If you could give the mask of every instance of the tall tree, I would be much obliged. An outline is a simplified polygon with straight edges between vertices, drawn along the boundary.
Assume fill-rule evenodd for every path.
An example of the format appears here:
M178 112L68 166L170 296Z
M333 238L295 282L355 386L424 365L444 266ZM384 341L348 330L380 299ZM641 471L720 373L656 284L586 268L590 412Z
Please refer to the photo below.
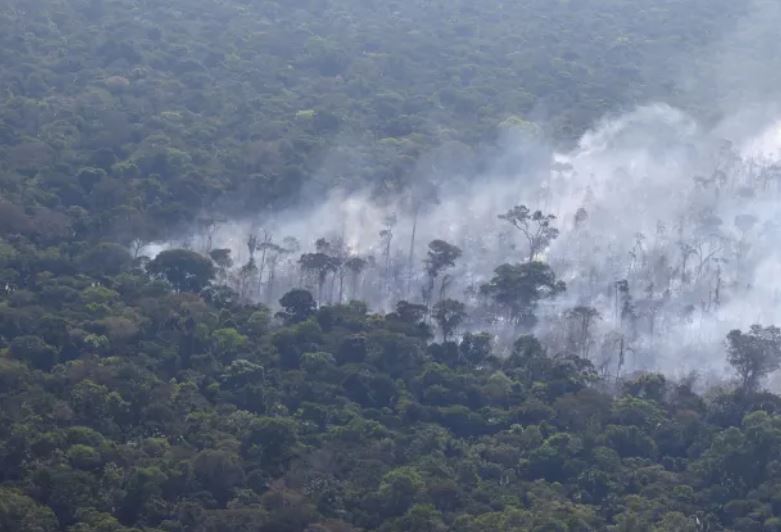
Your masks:
M271 242L265 245L265 253L267 253L268 274L265 293L265 300L270 301L273 296L275 278L278 264L281 257L289 252L288 250L281 246Z
M321 303L323 299L323 288L329 275L337 271L338 267L337 261L332 257L321 251L314 253L306 253L300 256L299 263L303 272L315 274L317 280L318 300ZM324 249L321 245L319 249Z
M224 282L226 279L228 274L228 270L232 267L233 263L231 256L231 250L226 248L221 248L217 249L212 249L208 254L217 267L218 278L218 282Z
M741 391L749 392L756 391L765 376L781 367L781 329L774 326L763 327L759 325L752 325L747 333L734 329L727 336L728 361L734 368L739 378Z
M459 301L451 299L444 299L436 304L433 309L433 317L439 326L442 333L443 341L447 342L453 333L460 325L466 317L465 305Z
M462 254L462 250L456 246L448 243L443 240L434 240L429 243L429 249L425 260L425 264L428 283L423 293L425 302L430 305L433 294L436 281L442 272L454 266L456 261ZM443 290L445 281L447 280L443 279Z
M259 298L262 294L263 278L267 264L267 259L270 252L273 253L279 248L273 241L273 236L268 230L262 229L262 238L255 243L255 249L260 252L260 258L258 262L258 270L257 275L258 281L257 286Z
M183 249L162 250L147 266L147 270L150 274L160 276L169 281L177 290L198 292L208 285L215 276L215 269L211 260L192 251Z
M564 291L566 287L564 282L557 280L554 272L548 265L540 262L529 262L518 264L504 264L495 269L493 278L487 283L480 287L481 293L491 298L508 312L509 318L517 325L532 326L536 321L534 314L538 301L554 296Z
M286 293L279 301L284 310L277 313L277 316L283 319L286 323L291 324L298 323L306 320L315 312L317 305L312 295L309 291L301 289L295 289Z
M387 292L390 285L391 257L391 248L394 234L393 229L397 223L397 219L395 215L389 215L384 218L383 223L384 228L380 232L379 234L381 241L383 261L383 281L382 285L383 291Z
M544 214L539 210L532 212L529 208L524 205L516 205L505 213L498 216L499 218L508 222L520 231L527 241L529 249L528 261L531 262L535 260L539 253L543 251L559 234L559 230L551 225L557 218L551 214Z
M368 264L367 260L358 256L353 256L345 261L344 266L351 272L351 298L356 299L358 295L358 285L361 274L366 268Z
M570 333L569 343L576 353L583 358L588 358L590 350L594 342L592 327L595 321L600 319L600 314L595 308L587 306L580 305L566 311L565 316L572 324L572 329Z

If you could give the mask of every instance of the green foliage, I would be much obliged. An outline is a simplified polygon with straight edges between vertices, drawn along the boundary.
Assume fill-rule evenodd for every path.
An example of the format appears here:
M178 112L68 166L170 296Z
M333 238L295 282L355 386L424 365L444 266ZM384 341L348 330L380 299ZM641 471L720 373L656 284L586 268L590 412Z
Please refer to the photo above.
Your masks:
M235 487L245 484L245 476L242 466L240 457L236 454L228 451L208 449L200 452L194 459L192 465L195 478L203 488L211 493L216 500L224 504L231 496Z
M160 252L147 266L147 270L150 274L162 276L177 290L198 292L207 286L215 275L215 268L210 260L194 252L183 249L174 249Z
M392 470L385 474L380 484L379 491L379 495L385 508L388 516L404 514L413 503L418 492L422 489L424 484L421 475L413 468L405 467Z
M727 337L728 349L728 361L735 369L738 375L742 389L749 392L754 391L758 388L761 379L769 373L781 367L781 330L775 326L765 327L758 325L753 325L747 333L736 330L731 331Z
M480 287L481 293L494 299L498 305L507 311L511 320L521 325L529 327L535 323L534 311L539 300L544 298L553 297L564 290L564 282L556 280L555 274L549 266L541 262L530 262L519 264L504 264L496 268L494 277L487 283Z
M308 291L300 289L295 289L285 294L279 301L284 310L276 315L280 317L287 323L291 324L301 322L313 315L317 305L312 295Z
M73 3L43 0L28 9L26 0L10 0L0 19L0 34L13 58L0 69L0 146L5 156L3 194L20 194L19 178L37 176L29 185L57 211L83 207L86 215L73 223L81 235L108 231L124 240L158 237L165 229L192 218L222 196L246 210L293 196L318 168L328 150L339 149L345 154L335 175L347 185L372 185L393 190L415 173L415 154L452 141L473 146L509 129L536 136L541 128L522 118L546 110L545 132L565 142L574 139L608 110L641 102L664 100L706 113L703 103L681 88L676 75L681 55L701 49L728 30L747 6L726 0L618 1L549 2L528 0L507 5L501 2L383 3L348 0L337 2L258 3L233 0L217 4L203 0L157 4L138 12L133 2L84 0ZM362 141L338 148L340 132ZM53 43L60 47L61 56L46 55ZM38 230L20 216L21 227ZM230 39L214 39L220 28Z
M224 210L233 215L287 205L305 185L316 195L336 185L397 192L421 171L420 155L449 145L460 157L425 165L439 181L476 170L465 154L494 144L498 137L532 143L544 136L570 142L608 109L665 98L697 112L700 104L671 82L678 51L699 49L729 28L745 6L728 0L433 1L311 0L137 2L126 0L6 0L0 13L0 249L0 530L42 532L318 531L771 530L781 529L781 399L758 391L763 377L778 366L778 330L770 327L731 333L727 346L742 385L740 393L711 392L707 398L657 375L640 375L619 383L599 380L583 344L571 353L548 352L534 335L521 336L511 347L487 333L455 334L465 319L463 304L446 298L447 278L462 250L441 240L432 242L424 262L430 282L424 304L400 300L388 314L372 314L365 303L324 304L324 284L344 273L356 285L370 258L333 256L333 249L301 256L301 266L319 282L319 298L300 288L282 296L278 314L221 286L233 259L225 249L211 249L206 257L184 248L142 258L145 243L174 236L208 212ZM522 329L533 324L536 304L564 289L547 264L503 264L480 290ZM527 231L532 259L556 236L552 217L518 207L504 218ZM443 343L431 343L433 321L441 329ZM542 125L524 118L542 113L550 119ZM595 319L583 308L570 319Z
M538 254L542 251L547 248L550 243L558 237L559 231L552 225L556 218L555 216L550 214L545 215L539 210L532 212L524 205L516 205L505 214L499 215L499 218L509 223L519 230L527 241L529 250L529 262L534 261Z
M449 338L466 317L465 305L458 301L450 299L445 299L434 305L433 312L433 316L442 331L443 341L447 342Z
M51 509L41 505L15 489L0 487L0 529L9 531L16 530L34 532L52 532L58 530L57 520Z
M19 359L27 362L33 367L38 369L47 370L51 369L56 362L57 358L57 353L55 349L38 336L18 336L12 341L9 349L12 356Z
M104 242L92 247L81 255L78 260L80 269L88 274L97 276L102 275L114 276L119 274L128 269L131 263L131 258L130 254L126 248L117 244Z
M222 355L227 355L236 354L246 347L248 341L248 337L241 335L235 328L224 328L215 330L212 334L215 350Z

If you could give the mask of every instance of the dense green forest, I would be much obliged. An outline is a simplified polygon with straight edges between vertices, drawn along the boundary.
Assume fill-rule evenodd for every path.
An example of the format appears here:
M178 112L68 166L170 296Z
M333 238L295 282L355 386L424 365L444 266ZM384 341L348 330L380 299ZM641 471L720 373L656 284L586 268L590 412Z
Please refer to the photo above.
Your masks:
M230 208L256 209L289 201L305 182L315 188L369 185L381 192L396 191L414 178L417 158L433 148L450 143L473 146L494 138L498 125L517 116L537 123L562 143L576 138L606 112L654 99L683 104L705 115L712 111L677 84L681 56L704 48L733 25L746 6L728 0L620 0L488 2L336 0L256 1L6 0L0 14L0 44L6 52L0 57L0 148L3 158L1 192L16 205L65 214L81 239L107 237L121 240L159 236L159 229L188 221L204 208L229 200ZM33 226L60 228L65 220Z
M0 426L0 531L149 532L548 531L781 531L781 398L762 389L763 378L781 363L781 332L772 326L731 332L724 342L737 381L702 392L689 380L648 373L606 379L582 352L551 352L532 334L519 334L508 356L498 356L490 334L458 331L464 305L446 298L432 306L434 283L461 251L437 240L420 260L432 282L424 302L400 301L385 315L359 301L326 303L321 296L299 288L264 306L219 283L225 257L172 248L152 258L137 257L137 246L196 223L206 213L242 213L294 204L302 193L369 187L377 197L402 191L419 177L419 158L442 145L474 150L494 144L503 127L535 125L558 145L571 143L604 114L656 99L676 103L706 121L717 113L678 82L686 57L699 57L747 11L748 3L729 0L386 0L4 0L0 6ZM523 265L499 265L482 292L529 320L541 286L552 293L567 289L534 253ZM533 213L515 211L502 216L519 225ZM589 309L578 308L574 319L589 317Z

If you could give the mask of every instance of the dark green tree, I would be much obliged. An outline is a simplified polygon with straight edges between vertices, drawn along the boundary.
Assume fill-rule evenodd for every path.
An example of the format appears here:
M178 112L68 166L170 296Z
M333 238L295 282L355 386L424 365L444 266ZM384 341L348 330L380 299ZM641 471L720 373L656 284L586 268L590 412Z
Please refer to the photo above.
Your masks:
M465 305L459 301L451 299L444 299L435 304L433 310L433 317L439 326L442 333L443 341L446 343L453 333L461 324L466 317L466 312Z
M322 303L323 299L323 288L329 275L333 274L338 271L339 264L335 257L333 257L323 252L318 252L314 253L306 253L302 255L299 260L300 267L305 272L315 275L317 280L317 300Z
M467 332L463 337L459 347L459 351L460 357L470 365L477 365L484 362L491 354L491 336L487 333L473 333Z
M533 325L536 321L534 314L537 304L542 299L553 297L564 291L566 287L564 283L556 279L556 275L548 265L540 262L530 262L518 264L503 264L495 270L493 278L487 283L480 287L481 293L489 297L506 310L513 323L528 327Z
M15 338L10 345L11 356L27 362L34 368L47 371L52 368L57 361L57 353L56 349L48 344L41 337L28 335Z
M176 289L182 291L199 292L209 284L215 275L215 269L212 261L195 252L184 249L173 249L160 252L147 266L147 271L153 275L163 277Z
M15 489L8 487L0 487L0 529L10 531L53 532L59 529L57 520L51 509L38 503Z
M107 275L112 276L117 275L129 268L132 260L130 254L126 248L117 244L103 242L96 245L88 250L79 257L79 263L82 270L92 275Z
M313 315L318 305L309 291L301 289L295 289L286 293L279 301L280 304L284 309L276 314L288 324L295 324L306 320Z
M558 237L560 231L551 225L555 221L556 217L550 214L546 215L539 210L532 212L529 208L524 205L519 205L512 208L503 214L499 215L499 218L508 222L521 232L527 241L529 250L529 254L528 261L531 262L535 260L539 253L543 251L552 241Z
M752 392L757 390L765 376L781 367L781 329L774 326L763 327L759 325L752 325L748 331L733 330L727 336L728 360L735 370L739 378L741 391Z
M425 267L428 280L428 283L423 292L424 300L429 304L431 303L436 282L442 272L454 266L456 261L462 254L462 250L459 248L442 240L434 240L429 243L429 249L425 261ZM444 295L448 280L446 275L442 281L440 292L440 298Z
M366 268L368 265L368 260L358 256L354 256L349 258L345 261L344 265L351 274L351 296L354 300L358 298L358 285L361 274Z

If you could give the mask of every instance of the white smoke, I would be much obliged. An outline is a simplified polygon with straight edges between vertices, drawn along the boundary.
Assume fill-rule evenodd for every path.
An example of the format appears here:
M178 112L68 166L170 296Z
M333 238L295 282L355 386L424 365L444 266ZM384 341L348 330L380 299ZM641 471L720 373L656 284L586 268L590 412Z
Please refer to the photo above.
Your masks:
M505 131L494 153L474 155L453 145L421 160L415 183L405 196L377 199L367 192L335 190L304 207L224 221L197 230L176 242L152 243L143 251L151 257L165 247L187 245L204 252L211 248L230 248L235 265L225 281L239 287L246 297L272 304L288 289L302 284L313 289L313 280L302 276L296 260L301 253L313 251L315 240L326 237L340 254L372 258L367 269L344 290L333 275L322 296L325 302L358 298L366 300L374 310L387 311L400 299L419 301L424 280L423 262L428 242L441 238L463 249L446 295L467 302L471 316L467 328L489 330L505 341L518 332L494 316L476 291L500 263L525 261L529 250L516 230L496 216L519 203L555 215L561 233L542 257L568 285L567 293L539 307L539 325L534 332L553 350L573 349L566 310L579 305L594 307L601 316L594 324L587 354L608 374L651 368L677 377L695 371L708 378L725 375L724 337L732 329L758 324L781 324L781 252L781 209L781 108L774 104L780 75L777 36L781 5L767 0L755 0L733 31L682 62L677 98L709 123L665 104L646 105L621 115L607 117L586 133L571 151L556 151L529 127ZM262 264L252 279L241 278L237 270L250 259L246 241L251 234L292 251L267 264L267 256L254 258ZM322 182L338 182L339 150L323 168Z
M299 253L312 250L318 237L341 242L350 254L374 258L375 267L362 274L359 293L342 295L367 299L376 310L387 310L400 299L420 300L426 244L437 237L464 249L446 295L467 301L475 318L470 326L501 332L507 325L486 322L476 290L500 263L525 261L527 248L515 229L496 217L517 203L555 214L560 234L543 257L569 286L565 295L541 307L538 334L553 348L563 348L564 310L577 305L594 306L602 318L595 324L593 356L611 372L618 371L618 355L608 341L618 333L626 336L623 371L655 368L677 376L693 371L720 374L724 371L723 339L729 330L757 323L781 323L777 280L781 271L778 249L781 220L777 207L781 184L781 121L755 129L726 122L707 131L683 112L664 105L652 105L603 121L585 135L574 150L558 154L527 134L507 136L507 153L493 169L469 178L439 179L437 200L419 198L411 279L407 279L414 203L409 197L378 203L367 194L334 191L316 207L223 222L207 236L214 248L230 248L237 267L248 261L247 236L253 232L280 244L284 237L295 237L302 249L287 257L276 273L274 294L264 293L262 272L248 296L272 303L287 289L302 283L296 262ZM616 283L626 279L634 308L631 329L616 302ZM205 252L207 237L204 233L187 238L191 246ZM379 232L390 227L393 234L388 258ZM576 225L575 218L580 209L588 217ZM162 247L154 244L146 252L153 253ZM332 286L329 301L336 297Z

